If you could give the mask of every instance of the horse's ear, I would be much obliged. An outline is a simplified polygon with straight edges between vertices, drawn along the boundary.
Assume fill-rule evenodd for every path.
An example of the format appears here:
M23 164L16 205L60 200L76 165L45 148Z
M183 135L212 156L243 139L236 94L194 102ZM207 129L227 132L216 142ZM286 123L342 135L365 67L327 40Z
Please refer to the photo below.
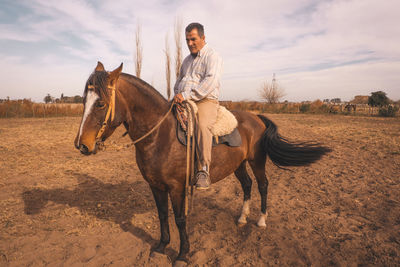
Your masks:
M103 64L99 61L98 62L98 63L95 69L95 71L105 71Z
M116 69L109 74L109 76L110 84L114 84L114 82L116 82L121 72L123 67L123 63L121 63L121 65Z

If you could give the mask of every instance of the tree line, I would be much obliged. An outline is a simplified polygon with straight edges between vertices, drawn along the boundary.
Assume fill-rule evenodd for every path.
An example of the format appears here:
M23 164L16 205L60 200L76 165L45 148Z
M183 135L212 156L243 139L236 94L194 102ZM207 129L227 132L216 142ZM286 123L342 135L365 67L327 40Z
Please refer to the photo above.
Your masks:
M66 96L62 93L59 99L52 96L49 94L46 95L43 100L46 104L51 103L83 103L83 97L79 95L71 96L73 97Z

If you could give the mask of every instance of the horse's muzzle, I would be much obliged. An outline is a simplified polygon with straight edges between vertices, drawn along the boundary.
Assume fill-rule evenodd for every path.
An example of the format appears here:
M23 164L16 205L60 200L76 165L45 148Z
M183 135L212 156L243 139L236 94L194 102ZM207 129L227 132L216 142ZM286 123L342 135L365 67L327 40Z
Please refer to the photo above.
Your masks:
M95 146L93 150L91 152L89 149L86 145L82 144L80 144L79 148L77 147L80 151L82 154L87 155L96 154L97 152L97 143Z
M79 148L80 152L85 155L90 155L91 153L86 145L82 144L79 146Z

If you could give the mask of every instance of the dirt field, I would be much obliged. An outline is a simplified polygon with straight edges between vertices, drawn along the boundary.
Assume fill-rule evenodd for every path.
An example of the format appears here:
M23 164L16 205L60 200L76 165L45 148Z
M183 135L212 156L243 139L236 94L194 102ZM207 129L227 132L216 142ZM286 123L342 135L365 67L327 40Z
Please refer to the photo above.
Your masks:
M267 172L270 182L267 208L269 215L266 228L260 229L256 225L259 215L260 200L256 183L253 183L251 214L246 226L238 227L236 222L240 214L243 194L239 183L233 175L215 185L208 192L196 192L194 209L189 219L189 234L191 243L190 264L194 266L210 265L215 266L400 266L400 119L318 115L286 115L268 115L278 126L282 135L293 140L316 140L332 148L333 152L309 167L292 168L292 172L278 169L269 162ZM122 138L123 129L119 129L108 142L107 150L90 157L81 155L73 146L73 140L78 129L80 117L42 119L0 119L0 266L169 266L177 256L179 237L170 208L171 242L166 256L149 257L150 248L158 242L159 226L155 204L148 186L141 176L135 162L133 147L126 148L128 137Z

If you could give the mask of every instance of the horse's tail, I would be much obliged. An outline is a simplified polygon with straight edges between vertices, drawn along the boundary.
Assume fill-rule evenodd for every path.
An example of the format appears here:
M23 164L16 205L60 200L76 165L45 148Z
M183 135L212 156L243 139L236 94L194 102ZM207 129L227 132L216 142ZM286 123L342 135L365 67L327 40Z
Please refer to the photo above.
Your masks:
M295 143L291 142L279 135L276 125L269 119L262 115L257 115L264 123L266 125L266 129L262 138L262 144L263 148L266 153L270 158L275 165L279 167L284 166L301 166L308 165L318 160L325 154L331 151L331 149L327 147L322 146L318 143L305 142L299 143Z

